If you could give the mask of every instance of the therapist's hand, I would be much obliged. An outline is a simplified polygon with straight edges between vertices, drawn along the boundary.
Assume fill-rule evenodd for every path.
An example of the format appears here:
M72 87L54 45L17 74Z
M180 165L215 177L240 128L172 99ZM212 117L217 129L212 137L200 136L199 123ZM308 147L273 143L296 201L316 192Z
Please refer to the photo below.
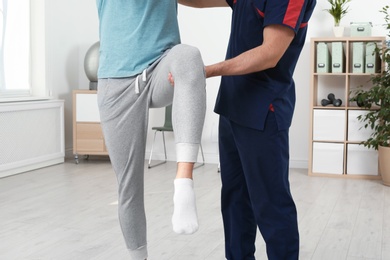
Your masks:
M168 80L173 87L174 85L174 80L173 76L169 71L168 76Z
M216 65L212 65L210 66L206 66L204 67L205 75L206 78L213 76L212 73L213 69L215 66ZM168 75L168 80L171 85L174 86L174 78L171 72L169 72Z

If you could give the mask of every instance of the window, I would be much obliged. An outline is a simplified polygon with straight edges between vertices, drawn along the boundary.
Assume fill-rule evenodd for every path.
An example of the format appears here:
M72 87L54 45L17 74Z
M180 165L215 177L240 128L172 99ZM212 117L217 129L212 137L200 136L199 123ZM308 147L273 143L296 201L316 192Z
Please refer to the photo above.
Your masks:
M30 3L31 0L0 0L0 57L0 97L12 97L29 96L32 94L31 83L31 71L30 67L31 55L31 34L30 30L31 26Z

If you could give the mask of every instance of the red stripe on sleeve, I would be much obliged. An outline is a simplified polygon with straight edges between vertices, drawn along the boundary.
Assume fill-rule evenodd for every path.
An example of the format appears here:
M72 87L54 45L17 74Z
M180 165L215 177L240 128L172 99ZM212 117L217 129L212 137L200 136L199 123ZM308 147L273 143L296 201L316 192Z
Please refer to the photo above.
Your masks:
M283 22L283 24L287 25L295 29L303 6L304 4L304 0L290 0L287 8Z

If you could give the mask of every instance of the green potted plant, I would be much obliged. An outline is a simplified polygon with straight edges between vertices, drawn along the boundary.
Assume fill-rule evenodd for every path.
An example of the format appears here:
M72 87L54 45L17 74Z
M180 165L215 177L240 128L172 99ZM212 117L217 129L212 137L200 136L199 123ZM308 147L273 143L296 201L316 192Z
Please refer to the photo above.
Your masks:
M344 31L344 27L340 26L340 22L343 17L347 14L349 7L346 5L352 0L328 0L328 1L331 6L329 9L324 9L333 17L334 21L334 25L333 30L336 37L340 37L343 36Z
M368 89L359 88L351 94L350 101L355 101L361 107L368 109L368 113L358 117L359 121L364 122L364 128L371 128L373 132L369 139L361 143L368 148L373 148L378 150L379 160L379 167L384 185L390 186L390 51L389 40L387 46L382 46L382 48L377 47L375 51L381 58L384 65L382 72L371 76L372 87ZM388 31L388 37L390 38L390 6L385 6L379 11L385 15L386 27Z

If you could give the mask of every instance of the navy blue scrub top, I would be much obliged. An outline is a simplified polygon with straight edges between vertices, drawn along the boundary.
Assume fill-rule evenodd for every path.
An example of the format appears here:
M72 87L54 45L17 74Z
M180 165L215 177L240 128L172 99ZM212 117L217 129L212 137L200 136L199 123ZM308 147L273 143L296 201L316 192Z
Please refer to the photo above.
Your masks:
M307 24L315 6L317 0L226 0L233 11L232 16L231 33L226 58L229 59L262 44L264 27L276 24L290 27L295 33L295 37L276 67L246 75L236 76L222 76L221 83L214 111L241 125L263 131L266 117L270 109L275 112L279 130L284 130L290 128L295 104L295 86L292 76L301 51L305 42L307 28Z

